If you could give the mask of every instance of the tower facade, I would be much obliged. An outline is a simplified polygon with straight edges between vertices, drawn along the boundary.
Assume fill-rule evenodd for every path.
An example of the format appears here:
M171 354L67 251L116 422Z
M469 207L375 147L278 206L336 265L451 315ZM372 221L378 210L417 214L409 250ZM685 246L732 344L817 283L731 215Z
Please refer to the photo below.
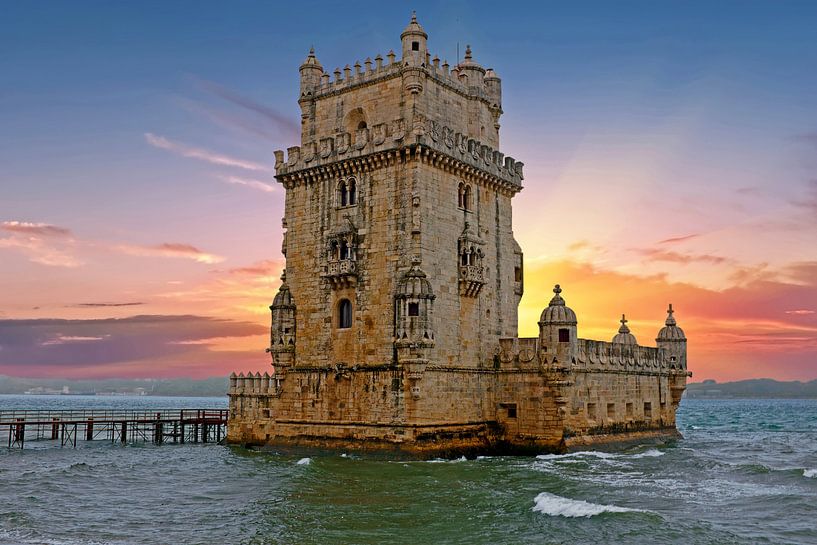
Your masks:
M558 292L542 315L539 339L517 339L517 308L524 289L523 254L512 233L512 199L522 188L523 164L503 154L500 149L501 81L494 71L478 64L467 46L463 62L452 67L429 52L426 33L414 16L401 34L401 58L393 52L327 73L311 49L300 69L301 144L275 153L276 180L286 189L283 252L287 261L281 287L273 302L270 347L273 375L236 376L232 382L230 441L285 446L397 449L420 453L480 450L505 439L499 410L514 404L508 397L552 396L543 365L563 365L579 350L575 313L567 307ZM556 407L553 399L534 409L529 432L535 445L562 440L555 430L545 437L545 405ZM503 354L522 345L534 355L511 370Z

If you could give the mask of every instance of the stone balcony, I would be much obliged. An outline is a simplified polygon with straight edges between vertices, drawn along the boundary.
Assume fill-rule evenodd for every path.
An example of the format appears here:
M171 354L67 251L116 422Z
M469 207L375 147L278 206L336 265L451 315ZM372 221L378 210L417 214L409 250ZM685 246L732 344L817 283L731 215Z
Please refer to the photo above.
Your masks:
M339 260L332 260L328 262L321 276L327 280L334 289L345 287L354 286L357 280L357 264L355 260L349 259L343 259Z
M459 270L459 279L461 294L470 297L476 297L485 283L484 274L484 267L479 265L460 265Z

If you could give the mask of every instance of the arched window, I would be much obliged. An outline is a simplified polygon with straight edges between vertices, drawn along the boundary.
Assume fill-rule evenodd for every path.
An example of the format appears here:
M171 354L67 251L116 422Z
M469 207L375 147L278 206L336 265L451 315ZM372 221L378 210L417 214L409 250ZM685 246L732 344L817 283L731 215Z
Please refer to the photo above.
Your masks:
M352 306L351 302L347 299L343 299L339 302L338 309L338 329L347 329L352 327Z
M342 260L349 259L349 248L348 244L346 240L342 240L340 244L340 254L339 258Z
M353 177L348 180L348 204L351 206L356 204L357 197L356 186L356 181Z
M460 182L458 188L458 207L463 209L464 205L463 201L464 191L464 184Z
M365 120L358 122L358 124L357 129L360 130L365 129L367 128L367 124Z
M463 192L463 203L462 207L466 210L471 210L471 189L470 185L465 185Z
M333 240L332 240L330 244L330 260L338 260L340 257L339 249L337 241Z
M473 266L475 264L476 256L476 252L473 246L470 249L468 261L470 262L468 264Z
M347 206L348 202L348 192L346 182L342 180L339 187L339 194L340 206Z
M461 265L463 266L467 266L468 264L468 255L466 251L464 250L463 249L461 256Z

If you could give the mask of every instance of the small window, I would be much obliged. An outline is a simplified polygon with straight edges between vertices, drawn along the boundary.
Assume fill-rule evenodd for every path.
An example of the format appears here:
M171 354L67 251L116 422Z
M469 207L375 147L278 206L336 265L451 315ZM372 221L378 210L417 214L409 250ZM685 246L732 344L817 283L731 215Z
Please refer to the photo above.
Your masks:
M339 254L340 260L344 260L349 259L349 247L346 241L342 240L340 246L340 250Z
M607 406L607 414L608 418L614 418L615 416L615 403L608 403Z
M419 303L417 302L409 302L408 305L408 316L419 316Z
M357 128L359 130L365 129L367 128L367 124L366 121L360 121Z
M514 268L514 281L518 283L523 281L522 280L522 268L518 266Z
M652 418L651 402L644 402L644 417L647 418Z
M516 404L509 404L507 407L507 417L510 418L516 418L517 416L517 408Z
M463 199L464 195L464 185L463 183L459 183L458 190L458 205L459 209L464 207L464 203Z
M413 41L412 44L411 49L412 47L412 51L419 51L419 45L420 45L418 41Z
M596 404L594 403L587 403L586 407L587 409L587 414L590 419L595 419L596 417Z
M338 329L346 329L351 328L352 324L352 307L351 302L347 299L342 299L338 306Z
M340 206L347 206L348 202L348 192L347 187L345 182L341 182L340 187Z
M626 416L628 417L632 417L633 415L633 404L632 402L628 402L627 404L626 402Z
M570 333L569 329L565 328L562 328L558 330L559 342L570 342Z
M348 204L351 206L356 204L357 199L356 184L356 180L352 177L348 182Z
M462 208L466 210L471 210L472 206L471 207L472 191L470 185L465 185L463 192L462 204Z

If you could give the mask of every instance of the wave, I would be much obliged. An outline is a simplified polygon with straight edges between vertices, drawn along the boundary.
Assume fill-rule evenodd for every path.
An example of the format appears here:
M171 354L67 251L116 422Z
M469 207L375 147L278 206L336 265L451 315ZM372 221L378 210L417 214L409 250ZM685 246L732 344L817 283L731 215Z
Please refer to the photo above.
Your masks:
M590 517L605 513L648 512L638 509L626 508L617 506L596 504L581 500L574 500L546 492L542 492L535 497L533 511L552 516L560 516L573 518L582 517Z
M804 477L809 478L817 478L817 469L804 469L803 474Z
M650 458L663 456L666 453L657 449L650 449L646 451L638 453L614 453L599 451L581 451L564 454L546 454L535 456L540 460L566 460L579 457L594 457L603 460L630 459Z
M297 465L309 465L311 462L311 458L307 457L301 459L296 462Z

